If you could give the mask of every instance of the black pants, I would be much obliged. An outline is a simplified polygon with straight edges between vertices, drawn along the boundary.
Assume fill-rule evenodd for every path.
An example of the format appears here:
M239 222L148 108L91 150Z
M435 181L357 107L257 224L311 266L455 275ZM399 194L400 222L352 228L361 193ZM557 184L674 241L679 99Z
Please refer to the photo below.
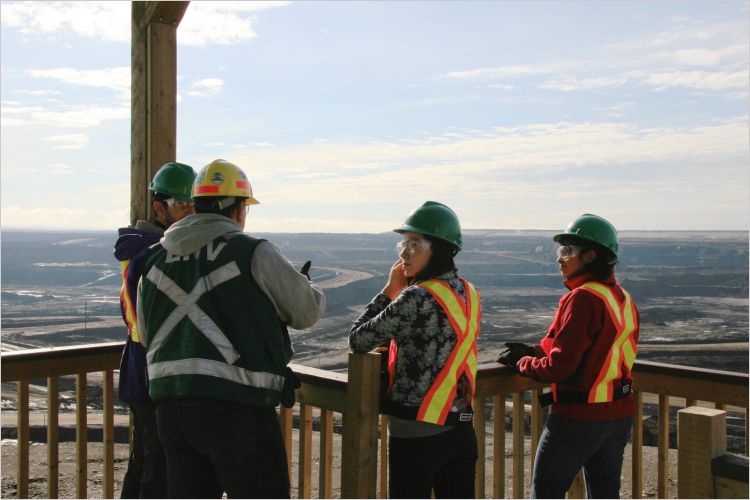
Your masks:
M133 415L133 444L128 466L122 485L121 498L166 498L167 494L166 473L166 460L162 446L158 436L155 412L156 412L156 404L149 402L136 404L131 404L130 408Z
M275 409L254 407L225 401L201 398L181 398L158 401L157 406L157 421L160 435L167 457L167 472L169 496L173 498L220 498L224 491L229 498L290 498L290 493L287 460L280 427Z
M453 429L437 435L420 438L403 438L389 437L389 498L431 498L433 490L436 498L475 498L475 466L478 458L476 436L472 424L460 424Z

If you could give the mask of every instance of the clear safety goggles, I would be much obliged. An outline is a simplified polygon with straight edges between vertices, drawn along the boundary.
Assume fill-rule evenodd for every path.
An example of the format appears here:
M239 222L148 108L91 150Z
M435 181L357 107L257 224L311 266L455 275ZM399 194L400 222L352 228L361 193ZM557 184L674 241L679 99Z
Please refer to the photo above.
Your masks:
M400 241L396 244L396 250L399 255L405 251L410 255L414 255L415 253L419 253L425 251L430 248L431 245L429 240L423 239L412 239L408 240L404 240Z
M557 247L557 257L562 259L567 260L579 253L583 250L583 247L571 245L565 245Z
M173 198L168 199L164 200L168 207L173 208L180 210L187 210L193 208L193 201L188 201L180 200Z

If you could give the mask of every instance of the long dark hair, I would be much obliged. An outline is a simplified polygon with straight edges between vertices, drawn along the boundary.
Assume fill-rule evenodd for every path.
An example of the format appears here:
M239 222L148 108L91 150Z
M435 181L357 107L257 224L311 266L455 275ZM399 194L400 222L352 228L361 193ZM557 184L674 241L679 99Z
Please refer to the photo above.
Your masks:
M444 240L426 235L422 236L430 242L432 254L426 267L417 275L407 281L409 285L435 278L455 269L455 265L453 257L457 254L458 250L454 245Z
M584 263L583 267L568 279L585 274L593 274L599 281L604 281L611 277L615 264L616 257L610 250L603 246L587 240L573 237L566 237L559 242L564 245L574 245L582 248L581 254L585 254L589 250L593 250L597 253L595 259L589 263Z

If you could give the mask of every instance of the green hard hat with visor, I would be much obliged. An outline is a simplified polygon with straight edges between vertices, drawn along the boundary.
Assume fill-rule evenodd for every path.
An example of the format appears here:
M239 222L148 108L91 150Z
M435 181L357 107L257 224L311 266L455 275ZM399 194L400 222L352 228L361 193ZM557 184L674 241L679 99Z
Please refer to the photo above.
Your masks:
M155 175L151 183L149 188L152 192L163 194L175 199L185 201L190 201L193 183L196 176L194 169L188 165L176 162L171 162L162 166Z
M572 241L584 244L587 243L593 243L597 246L602 247L613 255L610 264L617 263L619 247L617 232L612 224L605 219L596 215L590 214L583 214L570 223L564 232L556 235L552 238L556 242L562 244L566 241Z
M462 234L459 220L454 211L447 206L441 203L433 201L427 201L421 206L411 212L402 225L393 231L402 234L406 232L411 232L418 233L437 238L445 241L453 245L457 251L462 250Z

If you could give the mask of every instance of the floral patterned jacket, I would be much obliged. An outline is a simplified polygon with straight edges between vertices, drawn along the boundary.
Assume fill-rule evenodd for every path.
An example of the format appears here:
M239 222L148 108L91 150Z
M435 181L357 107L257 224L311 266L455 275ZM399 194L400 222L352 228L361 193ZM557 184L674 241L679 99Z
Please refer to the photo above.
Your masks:
M419 406L445 364L457 342L457 337L443 309L426 289L413 285L404 289L395 300L391 301L388 297L382 294L375 296L362 315L355 323L350 331L349 344L353 352L367 352L394 339L398 349L394 379L390 397L393 402L403 405ZM465 300L466 293L455 269L436 278L445 282ZM465 400L469 405L470 391L468 380L462 375L457 392L457 399Z

